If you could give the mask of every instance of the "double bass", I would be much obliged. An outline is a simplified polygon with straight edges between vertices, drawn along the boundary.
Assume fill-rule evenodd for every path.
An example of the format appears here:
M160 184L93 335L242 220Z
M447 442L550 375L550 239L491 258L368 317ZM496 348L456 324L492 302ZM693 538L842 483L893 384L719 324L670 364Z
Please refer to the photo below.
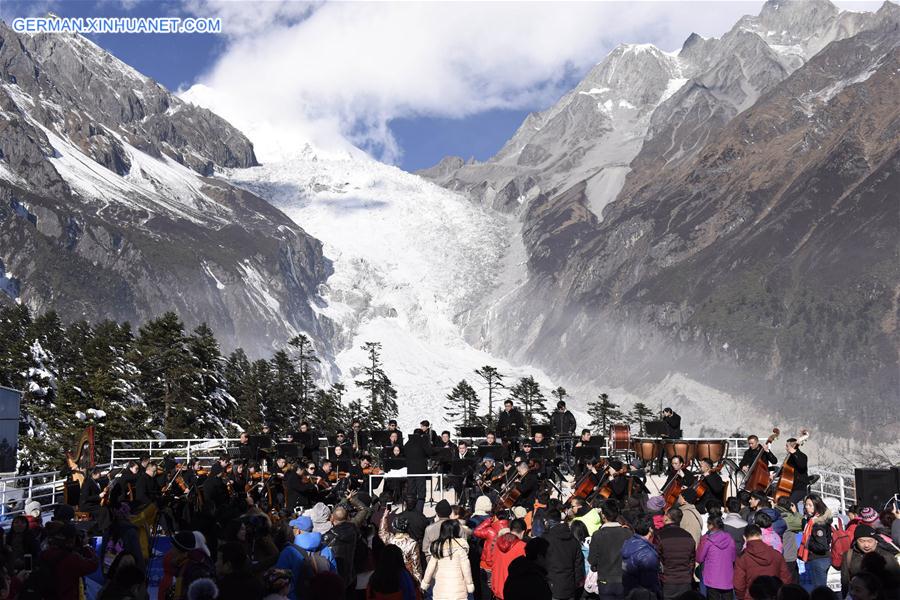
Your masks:
M782 497L790 497L792 493L792 489L794 484L795 468L791 465L787 463L792 455L789 452L782 465L773 496L776 502ZM800 434L796 442L796 447L799 448L809 437L809 432L805 429L801 429Z
M760 460L772 442L779 437L781 431L777 428L773 428L773 432L767 439L764 446L760 450L749 468L742 484L742 490L749 492L767 490L771 481L769 473L767 460Z

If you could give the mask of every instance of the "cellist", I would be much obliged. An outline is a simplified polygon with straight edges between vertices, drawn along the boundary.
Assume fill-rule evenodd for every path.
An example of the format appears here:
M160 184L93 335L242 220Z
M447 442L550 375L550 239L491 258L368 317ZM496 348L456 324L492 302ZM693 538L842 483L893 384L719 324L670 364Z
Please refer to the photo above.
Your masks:
M670 482L676 477L680 477L682 485L686 487L692 487L696 480L695 474L685 467L683 456L678 455L674 455L671 460L667 473L667 480L663 488L667 487Z
M722 502L724 489L725 485L719 473L713 471L713 462L708 458L704 458L700 460L700 473L695 486L695 491L702 483L705 488L705 491L696 504L698 511L702 514L706 514L709 502Z
M528 463L523 460L517 464L517 469L518 481L515 485L519 493L515 505L523 507L530 511L533 507L534 501L539 488L539 483L537 473L529 467Z

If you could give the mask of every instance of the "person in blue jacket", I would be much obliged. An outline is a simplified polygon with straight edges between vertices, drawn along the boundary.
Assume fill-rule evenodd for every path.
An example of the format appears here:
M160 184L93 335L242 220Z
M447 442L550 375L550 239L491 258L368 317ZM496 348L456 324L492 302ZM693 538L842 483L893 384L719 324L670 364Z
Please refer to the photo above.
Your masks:
M337 572L337 565L331 549L322 544L322 534L312 531L313 525L311 518L301 515L289 523L296 533L293 543L284 547L280 554L275 568L289 570L292 574L292 580L290 592L287 596L292 600L299 600L297 589L306 587L309 578L322 571Z
M634 534L624 542L622 549L623 583L625 597L632 589L641 588L646 589L656 596L660 596L659 569L659 554L650 540L653 534L652 519L643 517L634 524Z

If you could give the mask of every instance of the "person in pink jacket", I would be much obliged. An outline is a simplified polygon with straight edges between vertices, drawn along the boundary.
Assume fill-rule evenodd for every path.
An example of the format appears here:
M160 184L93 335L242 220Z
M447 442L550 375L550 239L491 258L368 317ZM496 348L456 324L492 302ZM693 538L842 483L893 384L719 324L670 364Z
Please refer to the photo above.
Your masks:
M703 565L702 578L707 590L707 600L729 600L733 598L734 563L737 554L734 540L729 533L725 531L722 516L709 516L707 523L708 532L702 536L697 552L697 562Z

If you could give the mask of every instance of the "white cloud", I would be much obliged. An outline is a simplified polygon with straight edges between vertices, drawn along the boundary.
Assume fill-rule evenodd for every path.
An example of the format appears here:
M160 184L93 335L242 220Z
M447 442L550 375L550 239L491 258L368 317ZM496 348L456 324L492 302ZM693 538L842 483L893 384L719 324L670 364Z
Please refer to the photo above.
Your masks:
M245 131L256 142L262 157L277 145L308 140L320 146L339 146L347 139L387 161L397 160L400 152L387 124L391 119L418 115L462 117L491 108L541 109L551 104L571 81L571 76L582 74L620 42L652 42L666 50L676 49L693 30L705 36L723 34L743 14L759 12L760 2L624 2L564 3L555 2L427 3L336 2L316 5L287 2L232 2L217 0L190 0L193 14L223 16L223 28L231 40L229 48L201 82L214 90L217 99L212 107ZM187 97L212 97L207 91Z

